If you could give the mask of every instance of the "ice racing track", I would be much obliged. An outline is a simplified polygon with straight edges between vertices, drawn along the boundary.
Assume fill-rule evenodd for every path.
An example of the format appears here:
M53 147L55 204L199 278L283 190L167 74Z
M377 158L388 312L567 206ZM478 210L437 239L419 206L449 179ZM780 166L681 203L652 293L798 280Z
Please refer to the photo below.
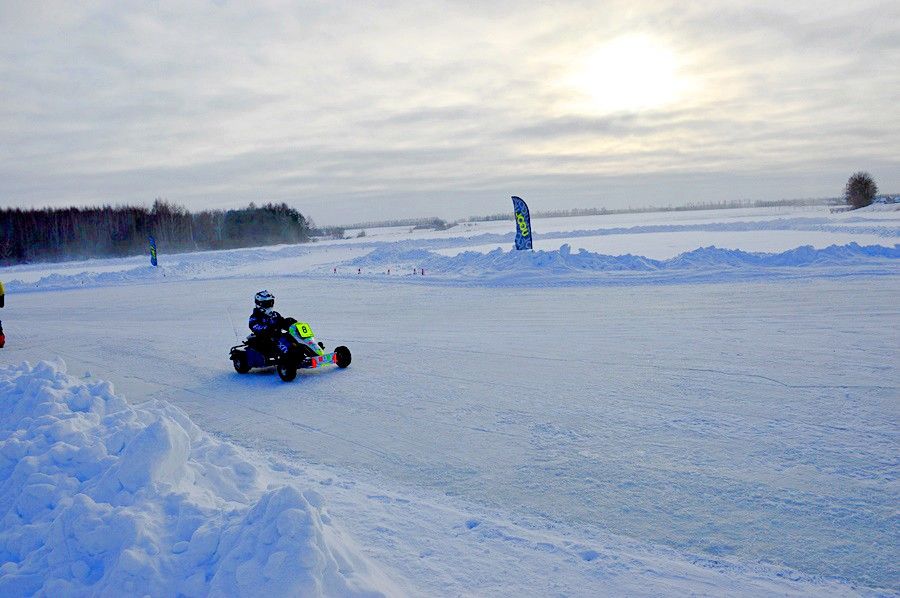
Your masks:
M533 526L587 538L613 533L704 557L780 563L812 575L832 576L871 587L897 587L896 463L898 430L896 357L899 280L889 276L856 280L577 288L486 289L297 278L194 281L30 293L3 315L9 339L3 361L40 360L56 354L67 361L70 372L103 374L132 403L158 397L178 404L203 428L243 445L304 462L323 465L382 485L433 493ZM249 296L264 285L276 291L281 312L316 322L320 340L354 346L354 365L346 371L303 372L293 384L282 384L270 370L238 376L227 359L227 349L245 330Z

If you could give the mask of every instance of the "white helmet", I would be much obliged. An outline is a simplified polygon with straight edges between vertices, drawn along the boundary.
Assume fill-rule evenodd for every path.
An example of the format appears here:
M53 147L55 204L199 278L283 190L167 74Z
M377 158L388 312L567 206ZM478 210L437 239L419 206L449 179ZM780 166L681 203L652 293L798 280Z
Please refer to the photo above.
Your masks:
M254 298L255 304L258 308L265 309L272 308L274 305L275 297L267 290L263 290L255 294Z

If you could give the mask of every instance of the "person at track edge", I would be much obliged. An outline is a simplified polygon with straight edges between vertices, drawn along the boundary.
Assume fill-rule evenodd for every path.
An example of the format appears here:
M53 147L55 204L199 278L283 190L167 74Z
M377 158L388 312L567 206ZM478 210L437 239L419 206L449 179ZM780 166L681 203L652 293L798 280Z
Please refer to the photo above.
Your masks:
M3 308L5 304L5 290L2 281L0 281L0 308ZM5 345L5 337L2 326L2 321L0 321L0 348L3 348Z

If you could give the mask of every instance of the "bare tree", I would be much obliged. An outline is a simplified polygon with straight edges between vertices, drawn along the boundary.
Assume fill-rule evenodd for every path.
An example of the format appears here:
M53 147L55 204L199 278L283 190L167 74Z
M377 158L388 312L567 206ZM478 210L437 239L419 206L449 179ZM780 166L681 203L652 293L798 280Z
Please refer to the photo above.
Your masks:
M860 171L853 174L849 179L845 187L844 193L844 197L847 203L855 209L871 205L878 191L877 185L871 175L867 172Z

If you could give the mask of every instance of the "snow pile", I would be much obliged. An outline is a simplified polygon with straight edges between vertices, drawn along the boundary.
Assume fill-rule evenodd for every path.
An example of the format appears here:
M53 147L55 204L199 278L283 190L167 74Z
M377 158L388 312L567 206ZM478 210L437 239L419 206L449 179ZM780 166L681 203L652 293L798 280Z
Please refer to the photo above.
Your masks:
M155 268L148 266L143 265L116 271L93 272L87 271L75 274L66 274L52 273L33 283L26 283L19 280L10 281L8 286L11 290L19 292L24 290L39 289L92 287L126 283L146 283L163 281L170 273L168 268Z
M410 231L406 228L379 230L378 238L347 239L304 244L169 254L161 247L160 268L151 268L146 256L92 260L54 264L22 264L6 269L5 280L8 290L13 293L53 289L72 289L191 280L308 275L349 274L343 267L372 268L369 272L411 273L413 266L434 273L443 272L461 279L469 271L478 277L491 272L510 280L508 275L528 268L544 274L583 271L616 273L607 279L626 279L629 285L674 278L674 272L681 272L680 278L696 279L696 273L672 260L663 262L638 256L605 255L588 251L627 252L663 259L705 244L746 250L736 261L753 268L766 267L748 258L746 251L777 251L809 244L818 248L855 241L865 245L883 245L890 248L900 237L896 212L881 212L864 208L868 212L821 217L817 208L815 217L773 218L780 210L759 211L721 210L714 213L656 214L657 223L647 215L603 216L536 220L536 236L541 247L555 249L565 242L587 248L587 252L562 256L554 252L512 255L507 252L484 254L495 247L511 248L515 236L512 222L499 221L478 223L448 231ZM689 258L705 262L704 267L732 259L712 246ZM466 262L448 262L433 252L451 255L456 252L476 250ZM654 272L653 277L621 276L622 272ZM583 275L577 275L577 284L596 284ZM858 252L857 258L871 261L877 257ZM374 250L370 259L354 260ZM471 284L484 284L484 280L470 280ZM850 270L829 275L854 274ZM845 259L839 267L849 268Z
M521 251L496 249L487 253L467 251L451 257L424 250L410 250L388 246L377 249L364 256L346 263L353 268L361 267L381 270L389 266L401 272L412 266L425 269L428 273L474 277L494 277L499 274L527 275L573 275L577 278L586 274L611 273L671 273L679 276L740 271L744 270L746 275L758 275L759 271L780 268L839 267L857 267L863 265L887 265L887 272L896 273L896 260L900 258L900 245L886 247L878 245L866 246L851 243L843 246L833 245L822 250L806 246L775 254L757 253L711 247L697 249L666 260L659 260L633 255L612 256L583 250L573 254L568 243L555 251Z
M18 275L29 274L31 269L42 270L40 265L13 268L7 286L9 290L18 292L41 289L62 289L129 284L152 283L179 280L206 279L216 277L229 277L238 268L249 265L265 263L279 259L304 257L311 253L311 247L303 245L280 246L174 254L168 254L160 258L160 267L152 267L146 257L134 258L110 259L80 262L74 265L61 264L62 272L53 272L32 281L12 278Z
M0 367L0 595L210 595L379 595L391 585L365 561L331 523L316 493L287 486L265 488L265 471L242 458L234 447L205 435L181 410L156 400L134 408L115 395L109 382L79 380L66 374L64 363Z

